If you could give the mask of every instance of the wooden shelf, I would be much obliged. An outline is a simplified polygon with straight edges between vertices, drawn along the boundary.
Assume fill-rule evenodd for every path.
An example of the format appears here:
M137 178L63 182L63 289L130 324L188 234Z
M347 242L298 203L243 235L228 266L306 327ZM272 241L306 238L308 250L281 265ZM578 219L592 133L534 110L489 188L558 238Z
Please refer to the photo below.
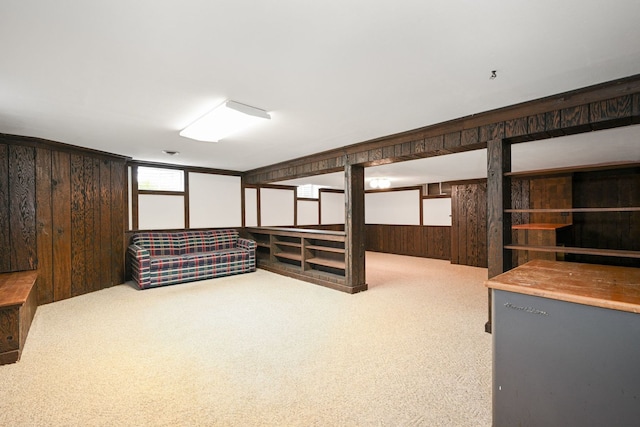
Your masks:
M575 247L553 246L541 246L519 245L504 245L505 249L533 251L578 254L604 256L624 257L631 258L640 258L640 251L604 249L584 248Z
M343 270L345 269L345 263L340 261L326 258L319 257L315 257L306 260L306 262L312 264L321 265L327 267Z
M326 246L312 245L307 245L306 248L312 250L322 251L325 252L340 253L344 254L345 252L344 248L339 248Z
M301 243L296 242L282 241L277 240L273 242L275 243L273 244L280 246L284 246L291 247L300 248L302 247Z
M610 163L605 163L577 166L556 168L525 171L511 172L504 173L504 176L511 177L518 177L537 176L544 175L565 174L579 172L588 172L606 170L640 167L640 163L636 162L612 162Z
M298 261L302 261L302 257L301 254L297 253L287 252L277 252L279 253L274 253L274 256L281 258L283 258Z
M257 267L331 288L353 293L354 289L347 286L346 273L346 252L344 247L346 236L345 232L311 229L264 227L255 228L251 227L245 229L251 237L261 239L261 255L257 260ZM362 290L357 288L355 292Z
M526 224L522 224L512 225L512 230L556 230L572 226L572 224L566 224L544 223L528 223Z

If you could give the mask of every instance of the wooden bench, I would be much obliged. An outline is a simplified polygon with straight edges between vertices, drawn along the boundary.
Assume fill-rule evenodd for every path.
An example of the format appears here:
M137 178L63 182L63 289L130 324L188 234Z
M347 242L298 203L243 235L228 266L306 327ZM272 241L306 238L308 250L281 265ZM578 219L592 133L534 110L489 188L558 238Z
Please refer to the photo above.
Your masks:
M35 284L37 277L37 271L25 271L23 272L1 273L0 278L0 365L17 362L20 358L26 339L29 330L37 308L37 294Z

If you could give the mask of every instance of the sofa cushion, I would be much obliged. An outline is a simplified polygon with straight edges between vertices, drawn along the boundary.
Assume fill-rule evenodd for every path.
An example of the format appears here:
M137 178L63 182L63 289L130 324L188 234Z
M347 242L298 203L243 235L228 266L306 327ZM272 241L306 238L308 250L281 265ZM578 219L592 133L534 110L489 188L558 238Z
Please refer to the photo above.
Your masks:
M237 247L238 233L236 230L228 229L223 230L210 230L208 251L216 251L216 252L228 249L233 249Z
M183 255L173 255L169 256L150 257L150 270L153 271L168 270L172 270L189 267L194 265L194 260L190 257Z
M210 241L211 238L209 230L205 230L201 231L189 231L181 233L185 242L184 251L185 254L189 254L209 251L211 246Z
M209 252L205 252L189 255L187 256L194 265L198 266L233 262L244 259L248 259L249 255L249 252L243 249L233 248L235 249L228 249Z
M185 240L184 233L166 232L144 232L133 235L131 243L149 250L150 256L154 257L158 256L181 255L185 253Z

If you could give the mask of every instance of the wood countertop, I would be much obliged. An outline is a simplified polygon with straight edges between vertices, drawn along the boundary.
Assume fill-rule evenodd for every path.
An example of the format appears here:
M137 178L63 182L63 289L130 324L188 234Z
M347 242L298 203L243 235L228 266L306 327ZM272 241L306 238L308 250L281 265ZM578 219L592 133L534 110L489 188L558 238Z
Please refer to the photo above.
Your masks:
M5 273L0 274L0 307L18 306L22 304L27 300L30 291L37 278L37 271L33 270L28 271Z
M553 299L599 307L636 313L640 313L640 268L610 266L602 265L542 260L534 260L487 280L485 284L488 288Z

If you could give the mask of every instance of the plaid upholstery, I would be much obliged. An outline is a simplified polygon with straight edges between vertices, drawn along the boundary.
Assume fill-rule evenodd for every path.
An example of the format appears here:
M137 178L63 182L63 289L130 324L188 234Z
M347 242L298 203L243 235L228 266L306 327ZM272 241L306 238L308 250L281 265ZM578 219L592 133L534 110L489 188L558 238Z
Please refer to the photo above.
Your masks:
M148 232L138 233L132 237L128 252L131 265L132 277L140 289L255 271L255 242L247 239L239 238L236 230L226 229L224 230L207 230L172 232Z

